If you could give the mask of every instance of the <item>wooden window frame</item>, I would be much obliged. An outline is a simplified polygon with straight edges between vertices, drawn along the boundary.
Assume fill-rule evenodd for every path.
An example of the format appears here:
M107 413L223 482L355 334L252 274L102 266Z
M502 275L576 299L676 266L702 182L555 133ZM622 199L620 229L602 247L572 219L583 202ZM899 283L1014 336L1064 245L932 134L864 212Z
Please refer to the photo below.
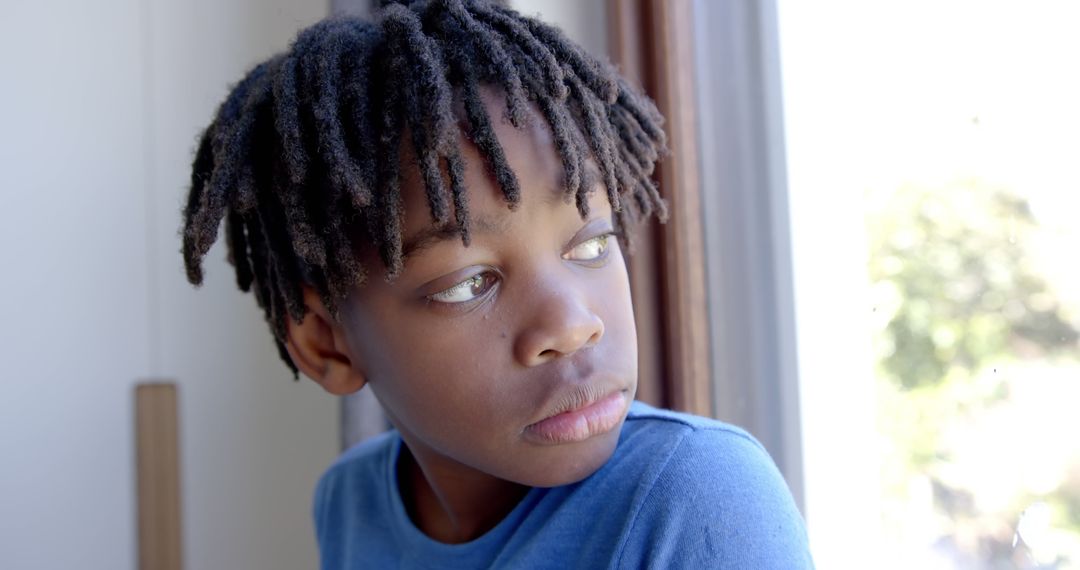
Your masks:
M693 4L688 0L608 0L610 52L615 63L629 80L638 84L653 98L664 117L671 155L657 166L656 179L669 208L669 219L665 225L652 221L637 231L636 253L628 261L639 339L639 399L652 404L706 416L714 415L709 350L710 338L705 270L706 263L700 191L693 32Z
M736 2L708 0L608 0L613 57L624 73L641 83L666 117L672 155L658 170L659 185L672 210L668 225L651 227L652 247L632 260L631 274L643 351L643 395L671 408L717 417L745 428L763 443L787 480L798 505L803 506L802 436L795 326L794 295L780 77L779 46L775 0Z

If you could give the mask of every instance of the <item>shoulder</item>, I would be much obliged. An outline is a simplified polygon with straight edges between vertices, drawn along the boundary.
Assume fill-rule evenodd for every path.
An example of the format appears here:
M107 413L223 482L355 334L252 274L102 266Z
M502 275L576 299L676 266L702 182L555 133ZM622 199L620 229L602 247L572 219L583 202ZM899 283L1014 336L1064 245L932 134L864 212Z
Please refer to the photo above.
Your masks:
M361 442L351 447L337 457L320 478L319 486L329 485L344 478L371 477L378 477L381 473L381 469L390 459L399 438L396 431L390 430Z
M790 499L790 493L772 459L764 448L755 438L742 428L713 419L655 408L635 401L628 416L625 438L634 450L651 456L649 460L640 462L654 465L656 477L649 494L662 496L672 491L667 485L676 485L681 494L678 498L681 503L688 492L717 495L726 498L725 505L731 505L731 499L751 493L770 494L776 499Z
M620 460L640 466L647 465L655 477L700 474L702 483L708 484L717 480L716 475L738 469L754 471L775 468L767 452L755 438L739 427L713 419L656 408L635 400L627 417L620 440Z
M654 408L640 403L635 403L635 410L628 417L632 430L639 433L639 438L665 442L671 451L664 467L663 474L669 477L680 476L701 476L685 483L713 487L736 481L743 483L740 476L750 476L755 479L776 472L775 464L762 445L744 429L714 419Z
M665 439L674 438L680 440L689 435L694 439L716 440L718 442L728 441L736 445L752 445L764 451L760 444L747 432L741 428L718 420L654 407L639 401L634 401L627 416L626 428L631 434L640 433L647 437Z
M703 564L723 567L800 568L811 567L804 524L786 484L772 460L760 443L744 430L716 420L653 408L636 402L627 418L627 443L635 442L651 455L656 467L646 495L640 503L623 549L622 564L632 566L681 566Z
M312 511L320 541L349 524L356 524L364 520L364 516L383 508L379 501L384 494L379 491L386 483L386 473L400 439L395 431L389 431L357 444L340 455L327 469L319 479L314 492Z

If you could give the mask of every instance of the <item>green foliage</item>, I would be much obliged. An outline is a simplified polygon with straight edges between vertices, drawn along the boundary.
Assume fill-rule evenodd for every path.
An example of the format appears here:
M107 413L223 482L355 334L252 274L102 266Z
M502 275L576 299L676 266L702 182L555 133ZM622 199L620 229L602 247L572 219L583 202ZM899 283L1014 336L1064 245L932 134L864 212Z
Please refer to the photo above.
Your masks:
M1002 435L972 434L972 426L1003 426L1012 432L1026 427L1000 419L1013 403L1010 391L1032 379L1006 378L998 370L1022 363L1058 363L1067 367L1077 367L1079 330L1031 260L1030 248L1039 229L1026 201L974 178L940 186L907 185L891 192L868 193L869 271L878 330L874 340L878 378L879 427L884 438L883 487L887 518L903 527L913 482L924 481L932 490L934 509L945 516L944 540L964 556L1006 566L1015 561L1011 533L1025 508L1037 501L1057 514L1065 547L1050 550L1059 561L1080 560L1080 463L1071 468L1054 491L1033 493L1019 485L1009 488L1008 506L999 504L992 513L983 510L971 486L983 473L971 474L972 442ZM1046 429L1034 437L1053 438L1063 435Z
M940 384L949 374L973 374L989 362L1009 352L1030 356L1047 355L1075 348L1080 334L1065 318L1043 279L1031 268L1025 247L1036 225L1026 201L974 180L936 187L907 186L886 195L870 197L872 210L868 219L871 241L870 275L889 318L886 328L877 340L881 371L905 390Z

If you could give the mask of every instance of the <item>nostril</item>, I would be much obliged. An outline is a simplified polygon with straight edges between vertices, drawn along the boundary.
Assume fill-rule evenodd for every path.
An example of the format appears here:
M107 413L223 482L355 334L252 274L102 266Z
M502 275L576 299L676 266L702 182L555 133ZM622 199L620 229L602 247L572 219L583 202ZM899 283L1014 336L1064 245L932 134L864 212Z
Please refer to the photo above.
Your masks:
M544 308L543 319L527 328L515 343L515 353L523 364L530 366L546 363L574 353L580 350L598 345L604 336L604 328L603 321L591 311L577 310L570 312L565 309L579 309L576 307L559 307L559 312Z

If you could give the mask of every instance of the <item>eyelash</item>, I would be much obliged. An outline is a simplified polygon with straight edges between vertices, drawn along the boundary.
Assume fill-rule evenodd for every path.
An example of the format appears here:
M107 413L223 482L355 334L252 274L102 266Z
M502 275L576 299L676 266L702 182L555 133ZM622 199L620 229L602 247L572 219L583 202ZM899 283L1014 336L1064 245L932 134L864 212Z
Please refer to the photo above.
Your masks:
M579 244L572 249L571 252L596 241L602 249L596 257L588 259L578 260L569 259L565 254L562 259L597 266L602 265L606 260L610 251L610 247L609 240L614 236L614 232L608 232L589 239Z
M462 306L481 298L497 285L499 278L494 271L482 271L444 290L427 296L427 301L453 306ZM615 236L615 232L607 232L580 243L571 250L571 252L594 242L598 242L601 249L600 253L594 258L577 260L563 256L566 260L584 264L593 267L600 267L606 264L611 249L609 241ZM483 284L484 289L468 299L460 301L440 300L445 299L469 287Z
M493 271L483 271L472 276L444 290L431 295L427 296L427 301L441 303L447 305L461 305L475 300L481 297L496 285L498 277ZM484 289L469 299L461 301L456 301L440 300L439 297L446 298L471 286L484 284Z

